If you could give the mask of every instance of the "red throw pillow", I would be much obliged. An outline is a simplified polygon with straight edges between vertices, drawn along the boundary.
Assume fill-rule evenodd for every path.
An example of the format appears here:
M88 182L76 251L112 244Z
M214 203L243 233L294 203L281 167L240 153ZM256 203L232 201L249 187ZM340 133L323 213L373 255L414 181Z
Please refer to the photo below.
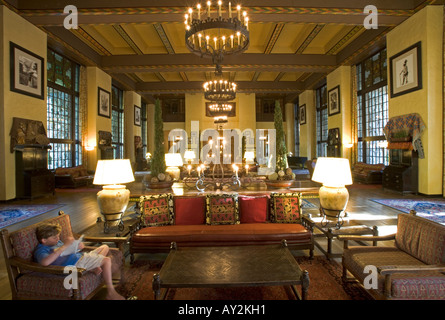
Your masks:
M241 223L262 223L266 222L268 213L268 196L260 196L256 197L250 196L239 196L240 220Z
M178 225L199 225L205 223L205 197L175 197L174 202L175 224Z

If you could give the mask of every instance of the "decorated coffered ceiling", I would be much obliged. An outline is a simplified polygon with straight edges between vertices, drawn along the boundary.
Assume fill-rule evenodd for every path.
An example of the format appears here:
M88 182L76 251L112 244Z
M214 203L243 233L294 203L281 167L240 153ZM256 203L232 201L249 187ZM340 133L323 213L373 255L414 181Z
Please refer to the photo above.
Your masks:
M49 44L68 56L87 66L97 66L106 71L126 90L135 90L148 100L159 94L179 94L202 91L202 83L214 78L214 67L209 59L202 58L189 52L185 44L184 14L189 7L197 4L200 0L107 0L47 0L43 1L27 0L0 1L40 28L48 33ZM241 4L249 15L250 44L248 50L239 55L225 58L222 65L224 77L237 82L239 92L282 94L288 101L292 101L304 90L314 88L330 72L339 66L352 64L384 46L386 33L426 5L443 4L443 1L405 0L382 1L356 0L327 1L323 0L230 0L235 4ZM375 5L379 11L378 29L365 29L363 23L366 16L363 9L368 5ZM78 29L65 29L63 23L66 16L63 12L66 5L74 5L78 10Z

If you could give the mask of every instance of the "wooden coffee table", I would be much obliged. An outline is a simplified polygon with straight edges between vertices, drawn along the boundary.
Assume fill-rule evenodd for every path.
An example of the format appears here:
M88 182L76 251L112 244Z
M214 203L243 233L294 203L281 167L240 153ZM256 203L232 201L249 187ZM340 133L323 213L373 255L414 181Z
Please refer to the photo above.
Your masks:
M169 288L241 287L250 286L290 286L298 299L306 300L309 284L309 275L306 270L302 271L295 259L287 247L286 241L284 239L282 244L273 245L251 246L207 247L189 247L177 248L176 243L172 243L170 252L159 273L153 275L153 287L155 299L164 299ZM301 295L295 287L301 284Z

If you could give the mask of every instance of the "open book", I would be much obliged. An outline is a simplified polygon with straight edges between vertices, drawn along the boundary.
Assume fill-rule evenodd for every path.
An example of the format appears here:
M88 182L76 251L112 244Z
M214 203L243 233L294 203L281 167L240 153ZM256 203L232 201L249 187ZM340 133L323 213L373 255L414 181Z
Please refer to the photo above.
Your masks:
M73 241L71 245L64 250L60 255L61 256L65 256L70 255L76 253L80 251L78 248L81 241L82 243L84 236L85 235L83 235L79 237L79 239Z

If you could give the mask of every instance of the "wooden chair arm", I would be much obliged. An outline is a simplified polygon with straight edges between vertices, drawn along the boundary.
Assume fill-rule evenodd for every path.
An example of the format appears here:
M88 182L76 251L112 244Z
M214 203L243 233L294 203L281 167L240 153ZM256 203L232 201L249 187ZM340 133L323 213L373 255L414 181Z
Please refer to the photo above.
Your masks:
M445 272L445 266L443 265L404 265L402 266L393 265L389 266L383 266L377 267L378 272L382 275L388 275L398 273L409 273L430 272L434 271L441 272Z
M391 235L381 236L370 236L344 235L339 235L337 238L338 240L347 241L351 240L356 241L385 241L394 240L395 238L395 234L389 234Z
M47 266L43 266L35 262L31 262L17 257L13 257L9 259L9 261L10 265L26 270L44 273L60 275L66 275L65 271L64 273L65 267L63 266L55 266L51 265ZM81 277L86 270L83 268L77 268L77 272L79 277Z
M391 235L381 236L369 236L365 235L361 236L353 235L341 235L337 236L338 240L344 241L344 249L348 249L349 242L350 240L355 241L373 241L375 246L377 241L385 241L394 240L396 235L397 234L389 234Z

